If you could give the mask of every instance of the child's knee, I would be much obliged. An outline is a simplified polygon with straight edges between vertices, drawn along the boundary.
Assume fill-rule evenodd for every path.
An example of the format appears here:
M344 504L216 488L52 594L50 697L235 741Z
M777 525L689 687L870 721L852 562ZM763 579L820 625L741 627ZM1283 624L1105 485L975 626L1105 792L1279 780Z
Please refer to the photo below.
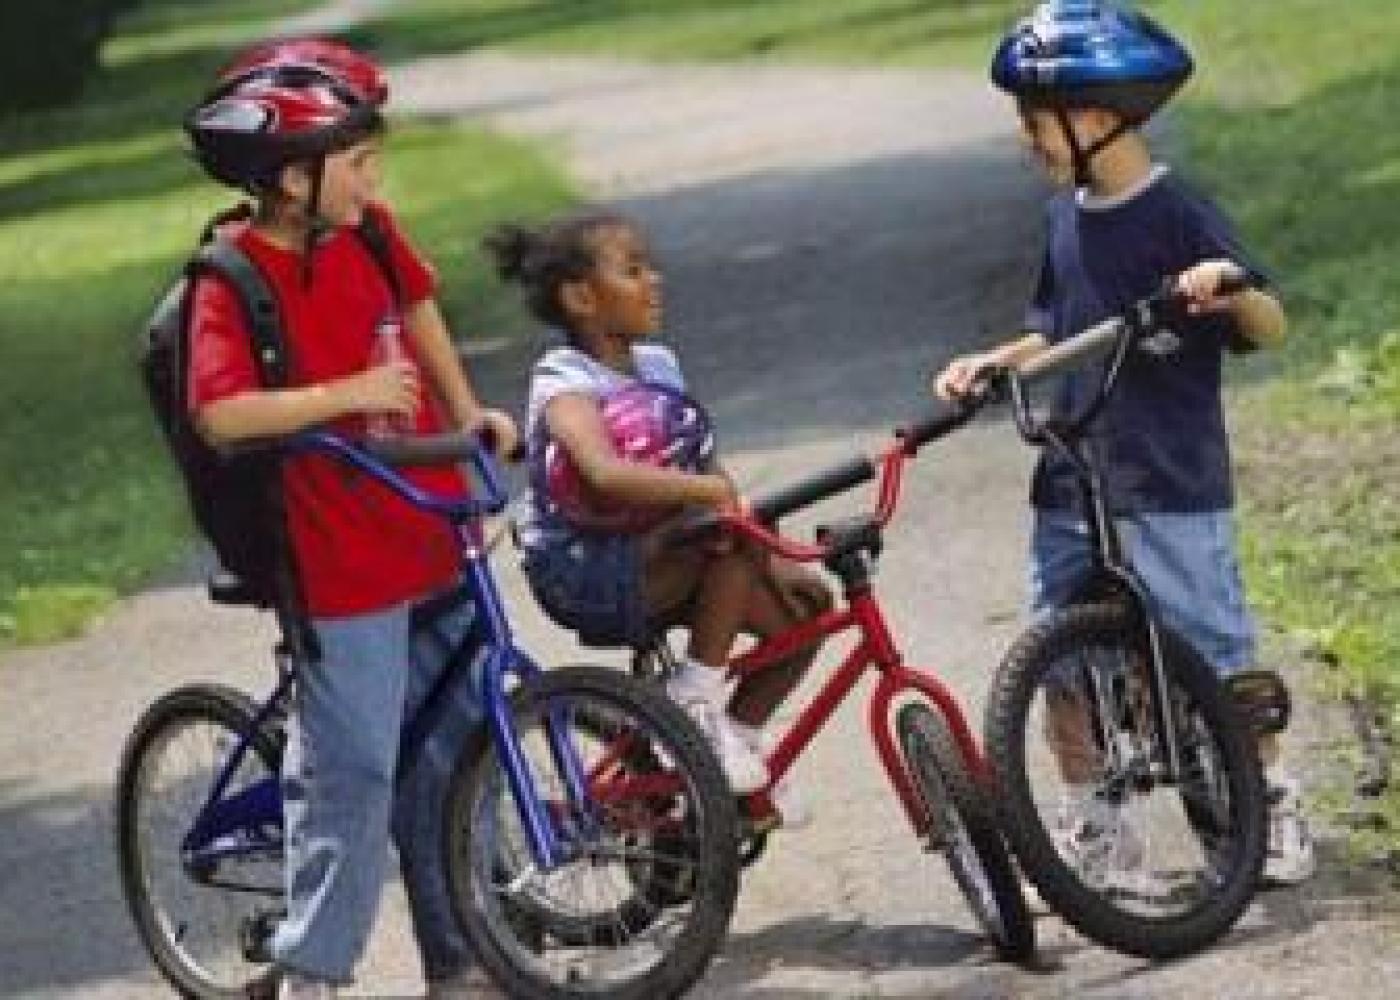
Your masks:
M833 591L823 580L814 577L803 581L793 588L793 593L800 607L804 618L811 619L833 610L835 606L835 596Z

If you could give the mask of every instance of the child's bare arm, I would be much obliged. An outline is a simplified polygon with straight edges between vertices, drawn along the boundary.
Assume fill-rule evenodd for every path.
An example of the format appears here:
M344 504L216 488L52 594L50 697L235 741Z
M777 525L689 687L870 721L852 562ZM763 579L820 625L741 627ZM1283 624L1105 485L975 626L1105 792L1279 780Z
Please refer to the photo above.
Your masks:
M580 475L590 488L609 500L629 504L666 507L689 505L724 507L738 503L733 486L725 475L718 473L692 473L629 462L617 456L608 440L596 399L584 393L562 393L549 401L545 408L544 416L551 435L567 451Z
M1241 334L1256 345L1265 347L1277 345L1284 339L1287 323L1285 314L1279 301L1266 290L1253 288L1234 294L1219 295L1219 286L1226 278L1238 275L1242 268L1231 260L1219 259L1205 261L1186 270L1177 278L1177 287L1187 299L1189 310L1194 313L1229 312L1235 319Z
M341 380L305 387L269 390L249 390L199 407L194 416L199 433L212 445L221 446L254 439L284 436L349 414L361 412L387 412L410 417L416 410L420 389L416 368L410 361L397 361L360 372Z
M972 391L983 372L992 367L1017 367L1031 360L1046 349L1048 343L1040 333L1030 333L989 350L956 358L952 361L933 379L932 388L935 395L948 402L965 397Z
M430 298L418 303L407 312L406 325L423 365L430 385L449 413L457 428L472 430L482 427L489 428L496 437L497 449L507 455L517 446L519 436L513 420L504 412L484 407L473 389L451 340L445 320L435 300Z

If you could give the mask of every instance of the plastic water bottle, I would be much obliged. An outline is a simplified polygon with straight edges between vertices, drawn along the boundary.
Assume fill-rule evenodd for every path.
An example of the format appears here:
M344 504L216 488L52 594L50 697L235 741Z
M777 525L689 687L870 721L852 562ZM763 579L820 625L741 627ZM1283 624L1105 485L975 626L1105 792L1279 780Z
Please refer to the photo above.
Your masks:
M403 331L402 322L397 312L391 310L378 321L375 328L369 361L370 368L409 359L403 343ZM400 436L413 433L415 429L414 417L387 411L378 411L367 414L366 429L369 436L380 438Z

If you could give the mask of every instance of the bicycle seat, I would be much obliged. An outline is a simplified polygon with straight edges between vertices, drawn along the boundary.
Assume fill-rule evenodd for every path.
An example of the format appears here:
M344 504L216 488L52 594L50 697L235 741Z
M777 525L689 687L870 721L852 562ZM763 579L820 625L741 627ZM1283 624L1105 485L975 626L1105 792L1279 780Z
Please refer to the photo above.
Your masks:
M829 524L818 525L815 532L817 541L829 550L829 559L867 550L872 556L878 556L882 548L882 526L877 515L868 513L843 518Z
M207 591L210 598L215 603L232 606L248 606L261 608L265 606L248 586L243 579L225 570L221 569L210 575L206 582Z
M682 626L689 616L690 604L688 601L663 615L653 616L647 620L640 635L624 636L614 632L592 632L566 625L573 633L578 643L585 648L602 649L629 649L636 654L648 654L666 641L666 636L672 629Z

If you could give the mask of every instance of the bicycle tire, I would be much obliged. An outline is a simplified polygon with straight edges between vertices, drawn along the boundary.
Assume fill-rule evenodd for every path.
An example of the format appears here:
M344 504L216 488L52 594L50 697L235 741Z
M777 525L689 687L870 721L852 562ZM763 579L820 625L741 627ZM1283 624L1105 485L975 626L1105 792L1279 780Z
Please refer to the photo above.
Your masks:
M202 725L235 741L251 730L256 707L245 694L221 685L197 684L179 688L161 697L143 713L124 745L118 774L116 796L117 853L124 897L141 939L159 972L181 996L206 1000L241 998L268 972L267 964L247 960L240 937L247 922L271 912L266 903L237 918L226 941L212 940L211 947L237 953L225 976L216 976L190 949L187 924L174 923L154 895L159 866L195 882L179 855L179 837L185 833L194 813L178 816L175 842L163 851L148 843L143 823L154 793L146 784L155 775L160 753L185 729ZM253 735L248 754L241 765L249 777L279 774L283 743L280 732L265 728ZM207 885L198 887L200 901L226 900L235 915L248 908L233 904L253 902L249 893ZM210 773L190 776L183 781L194 794L193 809L199 809L217 774L217 761L210 760ZM267 861L276 868L278 895L272 909L281 908L281 856Z
M605 668L578 666L551 670L513 691L510 708L524 749L546 712L584 703L628 719L657 744L680 778L697 841L693 848L695 878L686 904L684 922L674 941L649 968L601 987L572 968L552 979L538 954L555 921L570 915L549 913L549 901L524 896L502 851L500 825L510 822L514 809L493 744L481 737L459 755L447 796L444 835L447 873L457 919L472 940L487 971L510 995L552 1000L605 995L616 1000L662 1000L682 995L702 974L726 935L738 891L737 812L734 798L714 753L690 719L653 686ZM623 870L625 905L636 902L638 879L633 871ZM617 955L625 940L590 941L602 951ZM498 887L492 880L515 879Z
M1191 954L1211 945L1234 925L1254 895L1264 860L1266 843L1265 800L1261 766L1248 729L1236 712L1216 674L1190 646L1164 629L1158 631L1164 666L1174 698L1184 696L1220 761L1216 779L1228 782L1229 830L1233 844L1222 872L1202 881L1217 886L1201 904L1180 915L1159 917L1137 914L1112 904L1106 894L1086 884L1061 857L1034 801L1026 758L1027 723L1037 688L1063 656L1080 649L1112 649L1131 657L1145 657L1145 637L1138 617L1124 601L1112 601L1074 606L1030 628L1010 649L994 680L986 711L986 749L1000 793L1004 829L1027 877L1052 909L1089 939L1134 956L1161 961ZM1190 775L1183 775L1183 811L1192 830L1200 834L1211 818L1188 794Z
M911 702L901 707L896 716L896 730L908 772L925 808L930 823L930 844L941 850L959 888L974 915L1002 959L1026 965L1035 954L1035 929L1011 855L997 825L995 812L968 771L960 749L941 716L923 702Z

